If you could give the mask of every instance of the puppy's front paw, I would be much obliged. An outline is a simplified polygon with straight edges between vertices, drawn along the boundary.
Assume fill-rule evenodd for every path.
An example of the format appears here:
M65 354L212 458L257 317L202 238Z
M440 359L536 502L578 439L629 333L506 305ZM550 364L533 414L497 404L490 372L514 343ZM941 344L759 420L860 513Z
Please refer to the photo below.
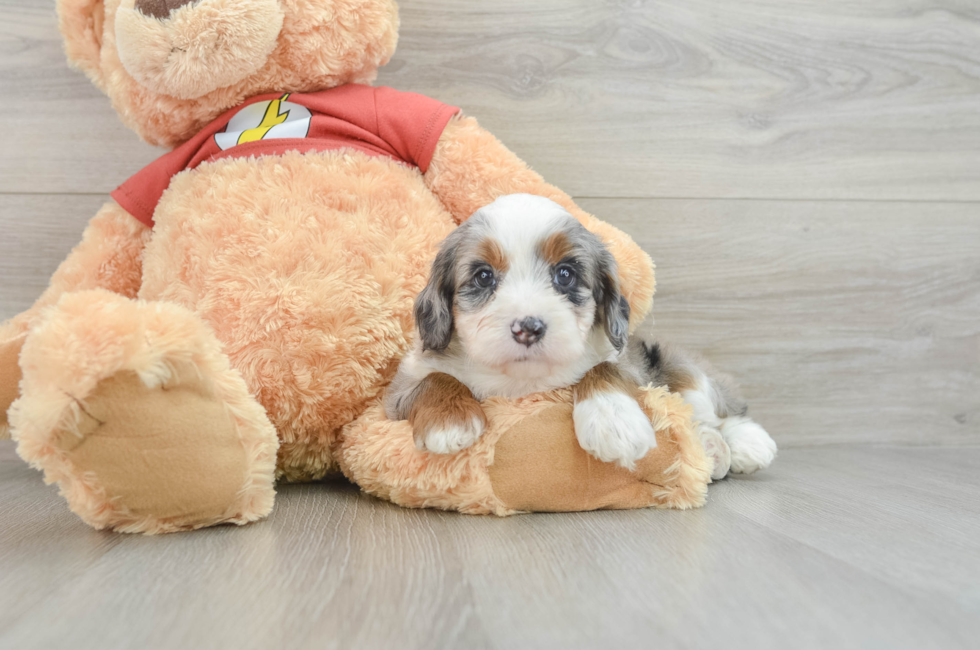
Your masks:
M476 416L456 422L447 422L433 426L424 431L416 433L415 440L417 448L421 450L439 454L453 454L473 445L483 433L485 426L484 420Z
M777 449L776 444L767 432L758 424L749 418L741 417L733 417L725 420L722 425L721 432L731 451L731 469L732 473L749 474L768 467L776 457Z
M636 461L640 460L657 445L655 432L647 416L633 397L620 392L598 392L586 399L576 402L573 413L574 426L579 445L591 455L604 462L614 462L627 469L634 469Z

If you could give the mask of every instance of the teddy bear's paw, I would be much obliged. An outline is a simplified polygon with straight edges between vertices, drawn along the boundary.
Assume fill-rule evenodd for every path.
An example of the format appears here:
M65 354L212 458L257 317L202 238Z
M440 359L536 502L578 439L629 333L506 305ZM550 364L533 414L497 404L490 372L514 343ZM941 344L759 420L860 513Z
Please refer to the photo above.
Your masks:
M482 434L485 428L484 422L481 418L474 416L465 421L454 423L445 423L431 428L416 437L416 446L421 450L439 454L454 454L473 445Z
M758 470L768 468L775 458L777 453L777 445L767 432L758 424L746 417L732 417L724 420L721 427L721 435L728 444L731 452L731 472L741 474L750 474Z
M128 532L154 533L189 529L219 523L245 523L265 516L272 508L277 438L264 410L250 394L241 376L230 366L211 330L195 314L174 304L138 302L102 290L66 294L27 337L21 356L23 393L10 409L10 423L20 456L45 472L46 480L58 483L72 510L92 526Z
M9 425L7 417L7 411L19 394L19 384L21 377L21 372L19 364L19 357L20 351L26 338L26 334L22 334L6 339L0 338L0 440L9 438Z
M723 438L720 432L714 428L701 426L698 433L706 455L713 463L711 475L711 480L719 480L725 477L729 473L731 466L731 452L728 445Z
M631 396L617 392L600 392L575 404L573 412L574 429L580 446L592 456L604 462L614 462L627 469L633 470L637 461L645 457L657 444L656 435L649 418Z

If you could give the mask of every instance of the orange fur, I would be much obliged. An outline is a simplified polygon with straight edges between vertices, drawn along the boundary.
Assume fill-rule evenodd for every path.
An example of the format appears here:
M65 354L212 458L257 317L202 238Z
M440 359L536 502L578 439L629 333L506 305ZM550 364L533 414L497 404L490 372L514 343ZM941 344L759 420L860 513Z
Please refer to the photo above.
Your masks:
M467 424L475 418L486 424L486 417L481 407L468 388L453 377L444 373L432 373L420 382L407 420L412 425L416 442L422 441L429 431Z
M27 333L7 339L0 339L0 439L6 439L10 437L9 423L7 414L9 408L19 395L19 384L23 375L18 361Z
M192 310L216 332L232 362L273 421L283 443L279 459L279 473L291 480L316 480L337 469L330 450L341 428L362 413L393 376L397 361L409 348L414 327L413 301L425 284L437 244L454 228L452 219L424 187L418 171L384 158L341 151L303 154L292 152L279 157L225 159L202 165L197 172L176 176L157 209L154 236L145 249L140 299L170 301Z
M277 0L210 0L177 6L160 17L149 16L132 6L132 2L124 0L116 11L114 29L116 52L123 67L142 87L156 93L180 99L196 99L216 89L236 85L262 68L276 44L283 22L283 13Z

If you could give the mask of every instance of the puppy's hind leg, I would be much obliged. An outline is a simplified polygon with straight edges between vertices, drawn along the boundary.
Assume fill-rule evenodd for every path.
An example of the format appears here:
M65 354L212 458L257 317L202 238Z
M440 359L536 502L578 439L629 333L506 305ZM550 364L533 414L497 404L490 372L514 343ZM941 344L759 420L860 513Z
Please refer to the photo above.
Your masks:
M776 456L776 444L762 427L746 416L747 406L740 396L734 382L716 371L703 359L672 346L659 343L649 337L637 336L631 339L625 364L642 382L668 386L671 391L679 393L693 408L693 418L698 424L700 436L707 455L714 460L713 479L723 478L729 472L746 474L768 467Z
M749 474L768 467L776 457L777 447L775 442L764 428L750 418L742 416L736 416L725 419L722 425L721 434L727 443L731 451L731 466L732 472L742 474Z
M712 479L717 480L724 478L731 471L732 459L730 447L720 430L724 422L717 414L709 390L706 390L708 381L705 376L703 382L692 380L693 387L684 389L682 385L678 391L668 384L672 391L680 392L685 401L692 405L693 409L692 417L696 425L699 436L707 456L713 460Z
M720 421L718 428L731 453L731 472L738 474L750 474L758 470L767 468L774 461L777 451L776 443L764 428L747 416L748 407L740 395L737 386L729 377L713 371L711 367L704 363L701 367L703 373L699 380L699 388L709 396L716 415Z

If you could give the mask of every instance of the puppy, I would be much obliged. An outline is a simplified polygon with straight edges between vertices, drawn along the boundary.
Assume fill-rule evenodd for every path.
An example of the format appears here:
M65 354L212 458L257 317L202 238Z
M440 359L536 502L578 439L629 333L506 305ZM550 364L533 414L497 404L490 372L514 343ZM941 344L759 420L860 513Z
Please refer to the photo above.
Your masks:
M615 260L602 242L559 205L542 197L520 194L504 196L478 211L444 240L433 264L430 280L415 302L418 337L414 348L404 358L384 400L388 418L410 420L418 448L437 453L454 453L475 443L487 422L479 401L492 396L515 397L572 385L573 389L573 423L580 446L596 458L632 469L656 444L655 432L636 399L638 386L666 384L694 405L707 451L715 460L715 475L724 476L731 462L734 471L753 471L771 463L776 447L763 429L745 417L745 408L730 383L714 379L694 358L645 338L627 340L630 306L620 292ZM747 453L730 451L731 443L751 439Z

